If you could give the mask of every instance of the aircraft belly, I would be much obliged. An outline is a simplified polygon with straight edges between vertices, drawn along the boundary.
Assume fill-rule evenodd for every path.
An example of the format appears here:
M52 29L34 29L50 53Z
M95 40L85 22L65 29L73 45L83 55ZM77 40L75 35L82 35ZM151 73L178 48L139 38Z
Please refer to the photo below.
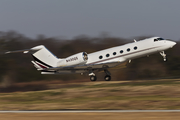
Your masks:
M109 68L114 67L122 63L118 62L110 62L112 63L108 62L106 63L102 63L96 64L92 66L91 67L91 68L96 69L100 69L103 68L101 69L105 68Z
M140 50L140 52L136 51L138 52L131 54L125 56L126 59L132 59L139 58L140 57L149 55L157 52L157 49L152 49L148 50Z
M79 73L84 73L88 71L86 70L75 70L71 71L65 70L67 71L61 70L59 70L55 72L47 72L49 71L45 72L41 72L41 74L66 74Z

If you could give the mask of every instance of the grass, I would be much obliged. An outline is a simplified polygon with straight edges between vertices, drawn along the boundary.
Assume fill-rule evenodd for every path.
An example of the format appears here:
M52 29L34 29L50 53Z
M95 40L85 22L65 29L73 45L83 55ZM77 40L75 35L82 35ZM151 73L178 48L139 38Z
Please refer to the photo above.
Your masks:
M146 80L138 81L126 81L96 82L78 83L58 84L59 88L55 89L46 90L38 91L20 92L6 93L0 93L0 110L48 110L71 109L173 109L180 109L180 83L178 79L174 80L152 80L144 81Z
M180 85L180 81L179 79L173 80L171 80L167 79L169 80L165 80L161 79L163 80L146 80L132 81L128 81L121 83L122 82L118 83L115 83L117 82L113 83L109 82L105 83L96 84L88 86L84 86L81 88L93 88L108 87L114 87L129 86L145 86L160 85Z

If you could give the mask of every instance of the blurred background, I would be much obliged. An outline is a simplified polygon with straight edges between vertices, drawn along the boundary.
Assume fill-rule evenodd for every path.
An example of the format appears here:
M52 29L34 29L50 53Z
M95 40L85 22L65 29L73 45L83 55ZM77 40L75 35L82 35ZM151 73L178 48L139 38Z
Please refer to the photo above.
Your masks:
M133 60L131 63L127 63L121 67L116 69L112 69L108 70L112 73L112 81L104 81L104 72L97 73L98 80L95 82L91 82L88 75L72 74L48 75L42 75L36 69L31 62L32 58L30 54L17 53L11 54L3 54L5 51L12 50L26 49L43 44L53 53L58 57L62 58L84 51L89 53L115 46L116 46L131 42L135 42L131 39L128 39L109 36L104 33L98 37L90 37L83 34L72 39L50 38L40 35L33 39L14 31L7 32L0 32L0 52L1 50L0 60L0 110L62 110L104 109L142 109L140 110L149 109L180 109L180 61L180 53L179 55L180 47L180 41L176 41L177 45L166 51L168 61L164 62L162 57L159 53L151 55L148 57L144 57ZM145 38L145 36L136 37L136 41Z
M82 51L85 52L90 53L94 52L111 47L122 45L133 41L132 39L128 39L122 38L111 37L104 33L99 37L91 37L84 35L77 36L73 39L49 38L42 35L37 36L37 38L33 39L27 37L21 34L14 31L7 32L0 32L0 48L2 55L0 57L0 80L5 86L14 83L22 82L43 81L43 80L47 81L54 80L71 81L79 79L85 79L90 78L86 75L74 74L69 75L65 74L57 75L42 75L36 69L31 62L33 59L30 54L17 53L11 54L3 54L6 51L11 51L15 50L28 49L38 45L44 45L53 53L60 58L64 58ZM170 78L179 78L180 68L180 53L179 55L180 47L179 41L176 41L178 44L173 48L166 51L167 56L167 60L168 61L164 62L160 54L153 54L148 57L144 57L133 60L131 63L127 63L125 67L117 69L110 69L112 76L112 80L126 80L147 79ZM98 75L99 80L103 80L103 72ZM139 40L149 37L150 36L144 37L146 36L135 37Z
M80 109L124 109L122 110L130 109L134 110L139 109L180 109L180 43L180 17L179 13L180 9L180 0L28 0L0 0L0 110L49 110ZM46 75L42 75L36 69L31 62L33 59L30 54L17 53L13 54L3 54L7 51L19 50L24 49L28 49L38 45L44 45L59 58L64 58L79 52L85 52L90 53L132 42L136 39L138 41L152 36L156 36L175 41L177 43L173 48L166 51L168 61L164 62L162 56L158 53L133 60L129 63L123 64L118 68L108 70L112 73L112 81L104 81L104 72L97 74L98 81L92 83L89 79L89 76L77 74Z
M32 57L28 54L15 54L3 55L5 51L14 50L27 49L39 45L44 45L53 53L58 57L63 58L83 51L89 53L104 49L111 47L117 46L131 42L133 42L133 39L139 40L153 36L157 36L174 40L179 43L180 20L179 11L179 7L180 1L176 0L172 1L166 0L153 0L149 1L139 0L130 1L124 0L90 0L92 1L76 0L71 1L63 0L59 1L39 0L38 1L34 0L29 1L19 0L14 1L8 0L1 0L0 3L0 51L2 54L0 57L0 79L1 87L5 87L10 86L15 83L38 81L51 81L56 80L60 81L89 80L89 76L82 76L78 74L68 75L42 75L35 69L31 63ZM112 74L112 80L127 80L148 79L171 78L179 78L180 67L179 63L180 57L179 50L180 48L178 44L172 49L166 51L168 61L164 63L162 58L158 53L151 56L133 60L132 62L122 69L110 70ZM98 74L98 80L103 80L103 73Z

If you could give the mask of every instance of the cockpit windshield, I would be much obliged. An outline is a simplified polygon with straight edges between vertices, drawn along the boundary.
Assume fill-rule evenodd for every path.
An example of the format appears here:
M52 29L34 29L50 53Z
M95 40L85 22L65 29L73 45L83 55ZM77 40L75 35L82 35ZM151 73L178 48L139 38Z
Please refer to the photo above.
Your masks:
M157 40L165 40L162 38L157 38Z
M162 40L166 40L162 38L157 38L153 40L155 41L154 42Z

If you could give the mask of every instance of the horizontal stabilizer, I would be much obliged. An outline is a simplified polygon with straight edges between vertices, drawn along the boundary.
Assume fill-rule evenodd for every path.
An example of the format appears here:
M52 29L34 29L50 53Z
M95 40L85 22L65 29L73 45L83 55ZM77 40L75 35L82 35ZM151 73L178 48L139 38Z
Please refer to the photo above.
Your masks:
M20 52L27 53L32 49L25 49L23 50L10 51L4 53L6 54L13 53L19 53Z
M18 52L28 53L29 51L33 51L34 52L39 50L43 48L44 46L43 45L39 45L39 46L34 47L30 49L19 50L13 51L9 51L5 52L5 54L14 53L20 53Z

